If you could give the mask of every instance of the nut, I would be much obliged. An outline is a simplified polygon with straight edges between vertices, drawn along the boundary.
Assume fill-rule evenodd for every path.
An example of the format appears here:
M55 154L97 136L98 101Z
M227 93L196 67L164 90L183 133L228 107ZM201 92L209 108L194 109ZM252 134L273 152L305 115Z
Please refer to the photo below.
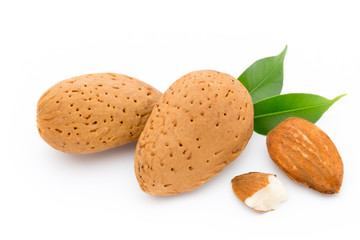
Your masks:
M340 156L334 144L331 140L322 130L312 123L304 119L291 117L285 120L267 134L267 146L270 157L274 162L288 177L297 182L322 193L331 194L338 193L342 184L343 174L343 164Z
M133 141L137 140L155 104L161 96L161 93L149 85L139 80L121 74L107 73L99 73L97 74L89 74L76 77L59 82L44 93L38 102L37 109L37 123L40 136L51 146L56 149L64 152L81 154L98 152Z
M253 107L250 95L244 86L235 78L227 74L209 70L192 72L182 77L170 86L153 110L140 137L136 148L135 159L135 170L137 179L141 189L147 193L155 195L164 195L175 194L195 189L218 173L227 165L238 157L248 143L253 131Z
M253 209L260 212L265 212L276 209L279 204L287 199L287 192L286 190L276 176L276 175L264 173L256 172L250 172L250 173L239 175L232 179L232 187L234 192L236 196L248 206Z

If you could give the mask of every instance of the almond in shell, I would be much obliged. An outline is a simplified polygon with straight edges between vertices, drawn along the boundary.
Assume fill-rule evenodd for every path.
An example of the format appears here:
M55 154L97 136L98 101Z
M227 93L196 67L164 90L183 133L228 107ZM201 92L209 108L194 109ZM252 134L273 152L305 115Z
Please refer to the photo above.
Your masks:
M99 73L95 74L89 74L71 78L57 83L44 93L38 102L37 109L37 124L40 135L49 145L58 150L68 153L84 154L98 152L137 140L155 104L162 94L159 91L147 84L139 80L125 75L112 73Z
M226 166L238 157L248 143L253 131L253 107L250 95L244 86L235 78L227 74L210 70L190 72L179 79L169 87L154 108L137 143L135 158L135 172L139 185L144 192L155 195L167 195L180 193L186 191L193 190L217 174Z

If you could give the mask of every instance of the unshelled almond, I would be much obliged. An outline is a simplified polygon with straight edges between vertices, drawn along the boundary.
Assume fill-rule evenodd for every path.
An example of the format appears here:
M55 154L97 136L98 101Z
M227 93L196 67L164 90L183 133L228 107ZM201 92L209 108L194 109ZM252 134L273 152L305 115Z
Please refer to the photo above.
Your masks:
M267 146L270 157L279 168L289 177L293 180L310 188L322 193L331 194L338 193L342 184L343 174L343 165L342 160L338 151L334 144L331 140L322 130L312 123L304 119L292 117L285 120L267 134Z
M232 187L235 194L238 198L248 206L253 209L259 212L266 212L274 209L283 201L287 199L287 192L286 190L276 176L276 175L264 173L256 172L250 172L250 173L239 175L232 179Z

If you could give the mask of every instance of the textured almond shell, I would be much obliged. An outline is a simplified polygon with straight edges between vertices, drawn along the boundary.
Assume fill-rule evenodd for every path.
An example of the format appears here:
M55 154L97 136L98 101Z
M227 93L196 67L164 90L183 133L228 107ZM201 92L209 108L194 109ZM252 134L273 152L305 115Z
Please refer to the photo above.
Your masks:
M182 77L170 86L154 109L140 137L136 148L135 159L135 170L137 179L142 190L147 193L155 195L166 195L175 194L195 189L218 173L227 165L239 156L247 144L253 132L253 107L251 98L247 90L238 80L227 74L209 70L191 72Z
M81 154L99 152L117 146L137 140L156 102L160 99L161 93L149 85L139 80L121 74L107 73L100 73L96 74L89 74L76 77L59 82L44 93L38 102L37 109L37 120L38 130L42 138L51 146L56 149L64 152Z
M322 130L312 123L304 119L292 117L285 120L267 134L267 146L270 157L286 175L295 181L308 187L320 192L329 194L338 193L342 184L343 174L343 164L340 156L334 144L331 140Z

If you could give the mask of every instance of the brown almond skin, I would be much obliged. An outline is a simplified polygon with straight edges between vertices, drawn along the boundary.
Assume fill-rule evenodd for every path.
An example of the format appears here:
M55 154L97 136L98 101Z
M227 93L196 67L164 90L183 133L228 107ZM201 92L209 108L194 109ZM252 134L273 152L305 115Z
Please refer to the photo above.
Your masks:
M135 172L139 185L144 192L154 195L170 195L192 190L196 188L218 173L227 165L238 157L248 143L253 131L253 107L251 98L245 87L236 79L230 75L210 70L192 72L182 77L174 83L170 87L163 95L151 114L137 144L135 156Z
M233 191L238 198L243 202L244 202L244 204L246 199L265 187L269 184L269 179L268 181L269 176L274 174L263 173L257 172L248 172L250 173L243 174L235 177L231 180L232 184Z
M83 154L99 152L137 140L156 102L160 99L161 93L149 85L139 80L125 75L112 73L98 73L96 74L89 74L71 78L58 83L45 92L38 102L37 109L37 124L40 135L49 145L58 150L68 153Z
M250 173L243 174L235 177L231 180L232 184L232 188L235 195L244 203L245 203L246 199L265 187L269 184L269 176L272 175L276 177L276 175L266 173L256 172L248 172ZM260 213L264 213L269 211L263 211L252 208L254 210ZM271 211L273 210L268 210Z
M342 184L343 174L343 165L342 160L334 144L331 140L322 130L312 123L304 119L292 117L285 120L267 134L267 146L270 157L279 168L290 178L295 181L319 192L329 194L339 193Z

